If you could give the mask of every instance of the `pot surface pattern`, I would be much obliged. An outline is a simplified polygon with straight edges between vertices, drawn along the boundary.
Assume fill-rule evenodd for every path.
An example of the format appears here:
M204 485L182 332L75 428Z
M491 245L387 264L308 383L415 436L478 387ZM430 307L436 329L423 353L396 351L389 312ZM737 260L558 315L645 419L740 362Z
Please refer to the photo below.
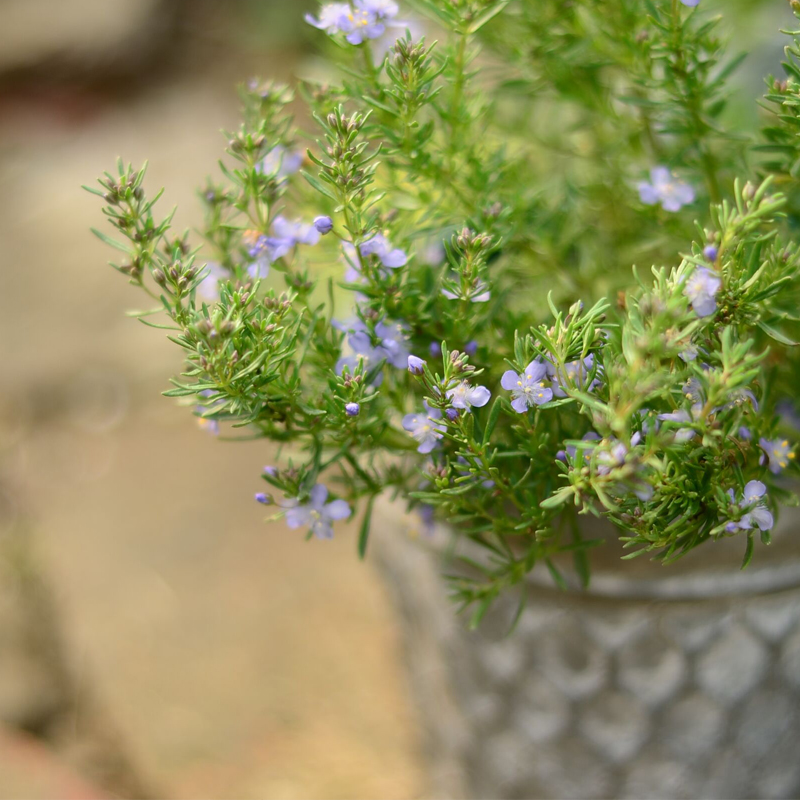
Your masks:
M782 591L728 596L719 590L721 576L710 578L708 598L674 599L589 596L531 585L526 608L513 635L506 635L520 595L499 598L476 632L468 632L447 598L439 558L402 535L395 523L392 535L382 537L376 552L406 622L406 646L411 676L428 738L427 746L436 796L487 798L791 798L800 796L800 587L789 588L779 579ZM767 571L754 576L754 585L763 586Z

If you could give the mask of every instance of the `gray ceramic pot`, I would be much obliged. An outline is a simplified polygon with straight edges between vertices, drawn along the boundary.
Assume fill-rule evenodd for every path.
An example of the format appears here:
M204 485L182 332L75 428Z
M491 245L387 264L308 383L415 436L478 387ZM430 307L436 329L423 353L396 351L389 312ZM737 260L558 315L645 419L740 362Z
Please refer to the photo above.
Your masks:
M619 547L611 542L596 561L590 590L558 591L545 573L530 576L528 605L514 634L505 637L518 597L499 599L476 633L465 629L465 620L456 616L440 575L443 565L436 547L410 538L396 511L385 508L373 551L385 575L403 621L408 665L426 736L433 786L437 797L502 798L800 798L800 550L798 518L779 531L771 548L757 547L755 560L744 573L739 568L745 542L740 539L708 544L669 568L643 560L619 563Z

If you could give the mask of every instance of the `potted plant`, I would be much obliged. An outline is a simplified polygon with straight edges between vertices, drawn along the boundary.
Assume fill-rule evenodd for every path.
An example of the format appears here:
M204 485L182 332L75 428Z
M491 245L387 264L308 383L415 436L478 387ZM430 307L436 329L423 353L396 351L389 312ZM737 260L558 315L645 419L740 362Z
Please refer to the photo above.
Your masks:
M790 540L772 567L762 553L773 535L780 504L793 504L797 311L800 292L797 165L800 158L800 32L788 32L785 78L767 80L765 126L750 138L730 129L725 110L729 79L740 60L728 58L706 0L622 0L611 4L484 0L355 0L325 5L306 20L329 36L330 83L299 83L317 132L302 141L288 113L296 92L287 86L255 80L243 87L244 121L229 139L220 179L201 190L206 216L200 240L174 233L144 191L144 170L120 164L94 189L117 236L95 233L125 254L115 267L154 300L141 321L167 327L187 363L167 395L185 400L208 430L284 443L282 463L265 468L256 500L310 538L329 539L337 522L360 514L358 552L365 556L379 496L404 497L424 528L446 524L447 589L475 633L442 611L444 594L424 550L384 531L378 551L402 607L418 624L408 642L429 720L443 792L485 796L582 796L682 794L792 796L800 787L793 742L800 725L791 708L800 689L796 570Z

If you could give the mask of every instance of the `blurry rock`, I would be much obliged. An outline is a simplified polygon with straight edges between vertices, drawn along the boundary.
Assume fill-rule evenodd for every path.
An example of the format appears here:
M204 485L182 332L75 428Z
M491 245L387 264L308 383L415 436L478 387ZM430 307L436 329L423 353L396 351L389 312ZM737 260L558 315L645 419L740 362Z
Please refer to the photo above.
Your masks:
M106 64L113 68L134 70L155 52L164 36L172 32L181 0L58 0L5 0L0 5L0 74L26 72L41 66L71 66L97 69L100 64Z

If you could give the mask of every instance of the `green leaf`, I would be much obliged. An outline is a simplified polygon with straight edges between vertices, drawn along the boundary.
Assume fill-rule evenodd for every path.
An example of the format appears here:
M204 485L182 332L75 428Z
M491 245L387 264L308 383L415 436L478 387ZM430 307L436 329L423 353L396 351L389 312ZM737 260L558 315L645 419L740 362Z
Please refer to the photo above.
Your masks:
M338 202L339 198L327 187L318 179L307 172L303 170L301 173L306 180L315 190L334 201Z
M790 339L781 332L760 319L757 323L758 327L774 340L786 346L793 347L800 346L800 343L794 341Z
M106 244L127 254L131 252L129 247L111 238L95 228L91 228L91 232L99 239Z
M365 558L370 530L371 520L374 502L377 495L373 494L369 498L363 520L361 526L358 541L358 552L359 558L363 560Z
M478 31L497 15L504 10L510 1L511 0L500 0L497 4L478 16L472 23L469 28L469 33L473 34Z
M498 421L500 412L502 408L502 398L498 396L492 405L486 425L482 441L485 446L488 443L491 436Z
M754 551L754 538L752 535L748 535L746 549L741 568L741 570L745 570L750 563L752 559Z

